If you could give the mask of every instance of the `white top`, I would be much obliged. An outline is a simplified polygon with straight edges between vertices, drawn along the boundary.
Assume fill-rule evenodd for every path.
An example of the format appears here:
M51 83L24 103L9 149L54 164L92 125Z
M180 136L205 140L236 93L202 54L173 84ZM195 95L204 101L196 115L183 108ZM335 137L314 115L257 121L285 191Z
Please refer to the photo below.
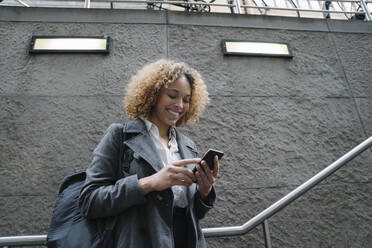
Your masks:
M175 129L172 125L169 131L169 138L170 140L168 144L170 148L164 144L161 140L159 135L159 131L157 126L151 122L145 119L143 119L145 123L147 129L154 143L162 162L164 166L171 164L171 163L182 159L178 149L178 145L176 139L176 134ZM180 186L172 186L171 188L173 192L174 196L174 206L181 207L187 207L188 203L186 192L187 191L186 186Z

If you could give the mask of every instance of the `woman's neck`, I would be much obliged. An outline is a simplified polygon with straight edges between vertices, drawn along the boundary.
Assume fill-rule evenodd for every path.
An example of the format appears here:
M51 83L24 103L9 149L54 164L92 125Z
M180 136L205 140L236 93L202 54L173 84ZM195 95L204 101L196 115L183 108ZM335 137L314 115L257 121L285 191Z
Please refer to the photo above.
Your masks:
M152 118L151 117L147 119L157 126L159 133L160 138L164 140L168 140L169 138L169 130L170 126L165 125L158 121L156 120L158 119Z

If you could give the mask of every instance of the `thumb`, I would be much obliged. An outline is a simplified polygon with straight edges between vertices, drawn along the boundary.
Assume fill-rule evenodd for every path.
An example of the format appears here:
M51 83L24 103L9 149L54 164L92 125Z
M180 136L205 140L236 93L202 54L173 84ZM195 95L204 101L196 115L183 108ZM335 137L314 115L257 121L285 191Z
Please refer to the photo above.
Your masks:
M174 166L183 167L185 165L194 163L198 163L202 160L199 158L194 158L192 159L185 159L177 161L172 163Z

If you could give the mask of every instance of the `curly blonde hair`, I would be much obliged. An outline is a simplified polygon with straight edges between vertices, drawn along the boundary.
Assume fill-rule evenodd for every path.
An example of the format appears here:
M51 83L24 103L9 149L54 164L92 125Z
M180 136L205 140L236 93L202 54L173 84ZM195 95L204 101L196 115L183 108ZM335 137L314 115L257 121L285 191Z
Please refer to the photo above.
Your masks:
M179 126L197 122L201 113L209 101L207 89L205 84L201 76L197 71L186 64L181 62L177 62L170 60L162 59L153 63L146 65L133 76L132 77L126 89L126 94L123 102L125 106L126 115L130 119L142 117L142 118L148 119L156 102L160 91L164 87L168 87L168 85L178 79L181 75L185 75L191 86L191 97L189 110L182 118L177 121L176 125Z

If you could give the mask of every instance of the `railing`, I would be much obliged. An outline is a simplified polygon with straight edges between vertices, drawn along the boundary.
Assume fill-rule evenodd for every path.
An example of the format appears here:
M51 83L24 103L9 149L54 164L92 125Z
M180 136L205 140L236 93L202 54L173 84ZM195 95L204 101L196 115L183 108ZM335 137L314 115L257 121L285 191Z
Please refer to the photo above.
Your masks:
M202 229L206 237L214 237L229 236L242 235L248 232L259 225L263 224L264 235L265 239L266 247L271 247L270 235L269 232L268 219L282 209L301 196L328 177L354 158L367 149L372 145L372 136L341 157L333 163L324 169L304 183L276 202L256 216L244 224L240 226L226 227L212 228Z
M206 237L217 237L243 235L247 233L254 228L261 224L263 225L263 229L265 240L265 244L266 248L271 248L271 242L268 219L288 205L303 195L315 186L324 180L354 158L367 149L372 146L372 136L371 136L347 153L304 183L279 200L263 211L241 226L222 227L214 228L206 228L202 230ZM46 235L36 235L34 236L24 236L0 237L0 247L15 246L23 246L46 245Z
M0 0L0 6L5 5L31 7L63 7L86 8L131 8L181 10L195 12L227 12L239 14L267 15L307 17L320 18L345 19L360 19L370 21L372 20L372 0L310 0L306 1L300 0L163 0L71 0Z
M0 237L0 247L5 248L12 246L31 246L42 245L46 245L47 235L31 235L29 236L18 236L4 237Z

